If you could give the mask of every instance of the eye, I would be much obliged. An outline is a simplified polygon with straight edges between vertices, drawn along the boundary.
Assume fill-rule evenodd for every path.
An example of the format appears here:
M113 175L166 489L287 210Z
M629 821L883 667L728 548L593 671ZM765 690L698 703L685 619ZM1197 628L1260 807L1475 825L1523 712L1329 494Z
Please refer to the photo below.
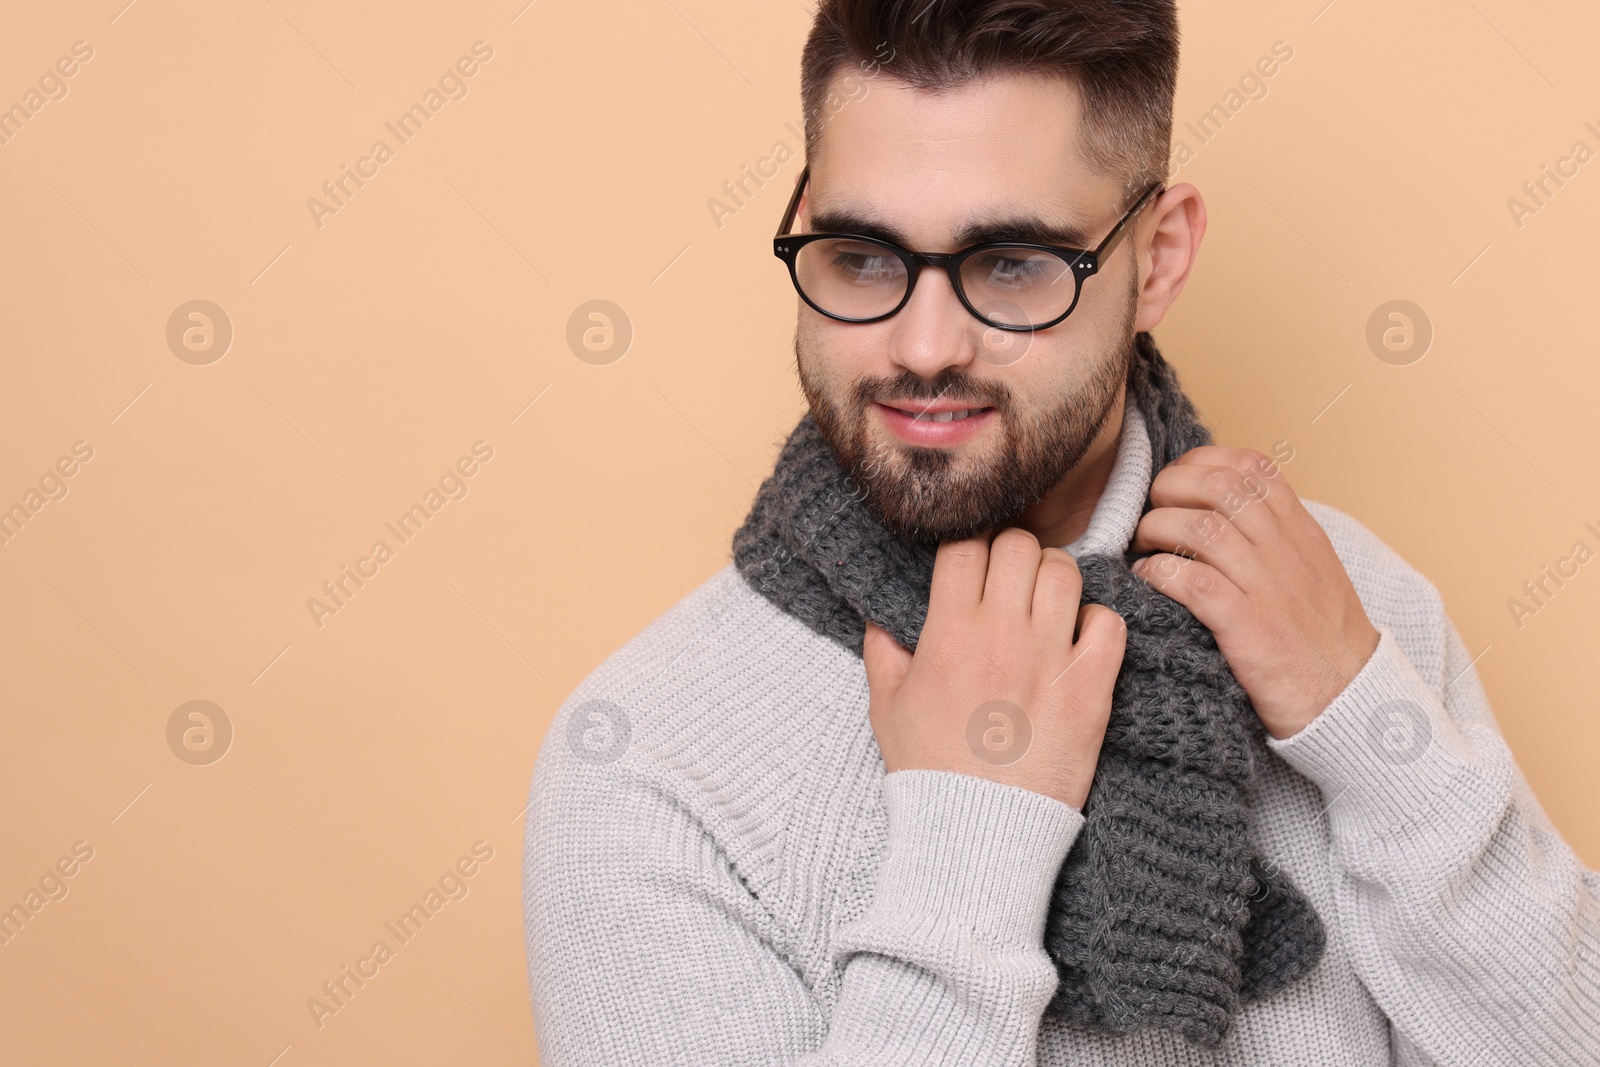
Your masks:
M1011 259L997 259L992 270L996 276L1021 277L1035 275L1042 272L1040 265L1032 261Z
M849 251L839 248L830 261L830 268L846 277L859 282L870 283L899 277L904 267L897 258L879 253L866 251Z
M996 249L981 254L967 265L972 276L989 286L1013 290L1051 282L1064 266L1056 256L1028 249Z

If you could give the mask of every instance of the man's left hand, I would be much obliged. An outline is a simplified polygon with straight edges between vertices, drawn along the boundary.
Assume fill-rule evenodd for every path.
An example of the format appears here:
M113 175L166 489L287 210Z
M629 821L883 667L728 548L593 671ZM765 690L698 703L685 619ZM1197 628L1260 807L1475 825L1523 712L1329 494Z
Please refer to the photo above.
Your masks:
M1140 561L1133 571L1156 589L1189 609L1213 634L1227 662L1272 737L1287 738L1308 724L1343 690L1370 658L1380 639L1326 533L1289 486L1277 463L1254 449L1208 445L1189 450L1157 473L1150 488L1152 509L1139 521L1130 550L1157 553Z

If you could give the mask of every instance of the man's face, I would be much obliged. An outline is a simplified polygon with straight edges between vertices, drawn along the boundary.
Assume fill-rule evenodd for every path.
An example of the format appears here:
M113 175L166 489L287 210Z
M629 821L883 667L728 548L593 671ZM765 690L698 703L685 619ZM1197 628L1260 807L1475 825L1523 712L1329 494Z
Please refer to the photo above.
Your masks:
M944 272L924 268L907 304L890 319L868 324L836 322L801 302L795 344L800 381L815 420L877 519L902 540L935 542L966 537L1012 521L1039 500L1082 460L1120 406L1132 344L1138 278L1130 232L1097 274L1086 281L1074 312L1060 324L1042 331L1012 332L988 327L964 309ZM955 252L955 234L977 222L1021 220L1082 230L1081 248L1097 245L1141 190L1124 190L1115 178L1091 172L1077 157L1080 94L1064 81L1023 76L992 77L936 96L884 75L832 117L822 134L795 232L858 232L855 220L873 223L916 252ZM953 408L967 409L948 421L927 419Z

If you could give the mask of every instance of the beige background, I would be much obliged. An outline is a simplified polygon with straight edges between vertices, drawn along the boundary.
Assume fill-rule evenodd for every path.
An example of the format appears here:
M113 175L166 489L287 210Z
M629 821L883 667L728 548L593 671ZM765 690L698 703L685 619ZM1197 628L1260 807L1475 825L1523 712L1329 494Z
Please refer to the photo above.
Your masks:
M602 658L727 560L729 538L803 404L790 369L795 297L768 244L799 158L718 228L707 201L793 135L807 6L707 0L361 5L107 1L7 6L0 38L0 107L19 102L78 40L94 54L0 150L4 388L0 396L0 508L18 503L79 440L94 454L0 551L5 747L0 904L16 903L79 840L94 855L0 952L0 1060L41 1064L534 1063L520 919L520 815L537 746L558 703ZM1593 290L1600 161L1589 162L1519 227L1506 203L1581 140L1600 150L1600 80L1592 52L1600 20L1582 3L1253 1L1185 7L1178 137L1281 40L1294 54L1178 174L1205 193L1212 223L1194 278L1157 336L1224 443L1294 446L1291 485L1357 516L1437 584L1480 669L1512 749L1558 826L1591 867L1600 864L1592 785L1600 747L1600 562L1589 564L1519 629L1506 602L1600 523ZM494 858L320 1030L306 1005L479 840ZM494 457L320 629L306 605L479 440ZM1404 367L1380 361L1364 340L1368 316L1391 298L1420 304L1437 333L1425 358ZM174 309L195 298L219 304L235 331L224 358L203 367L177 359L164 336ZM219 705L235 731L225 758L204 767L179 761L165 734L175 708L197 698ZM592 298L619 304L635 334L622 359L594 366L568 348L567 318ZM494 53L408 144L384 130L480 40ZM382 137L395 154L319 228L305 202Z

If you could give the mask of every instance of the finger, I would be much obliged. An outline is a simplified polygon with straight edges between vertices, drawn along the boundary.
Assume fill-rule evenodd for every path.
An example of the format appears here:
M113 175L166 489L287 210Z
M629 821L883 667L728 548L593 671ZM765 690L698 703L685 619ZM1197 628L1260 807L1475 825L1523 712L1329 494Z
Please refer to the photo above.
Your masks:
M1272 510L1287 514L1289 501L1298 500L1277 460L1255 449L1229 446L1208 445L1191 449L1167 466L1219 466L1234 469L1242 476L1249 475L1267 486L1269 490L1264 499Z
M1034 587L1031 612L1035 625L1045 633L1054 647L1067 648L1071 645L1082 591L1082 576L1074 557L1063 549L1050 547L1043 549Z
M1228 620L1249 610L1250 602L1248 594L1216 568L1198 559L1189 559L1167 553L1158 553L1136 562L1133 573L1150 583L1157 591L1184 605L1203 624L1214 632L1225 627Z
M1163 468L1152 481L1150 491L1153 508L1171 507L1213 512L1234 525L1253 545L1271 544L1282 537L1281 508L1289 503L1286 482L1281 476L1269 480L1256 472L1245 472L1234 466L1187 464L1180 465L1173 463Z
M1197 508L1154 507L1140 519L1130 542L1130 549L1136 553L1165 552L1200 560L1223 571L1248 576L1259 555L1268 549L1254 544L1230 521L1216 512Z
M941 543L937 549L930 591L928 619L942 618L953 612L968 613L975 611L981 599L988 565L989 549L987 536Z
M912 654L903 648L887 631L868 621L863 643L863 658L870 694L876 697L887 698L893 696L908 671L912 661Z
M1107 606L1092 602L1081 605L1077 617L1077 633L1074 640L1074 657L1089 655L1100 657L1104 661L1120 662L1126 648L1127 630L1126 622L1118 612Z
M985 606L1022 614L1024 618L1031 613L1033 595L1042 552L1038 541L1034 534L1020 528L1012 527L1001 531L990 546L988 567L982 598Z
M1085 699L1101 700L1108 698L1125 653L1128 627L1120 614L1106 606L1090 602L1081 605L1075 617L1076 629L1067 666L1052 680L1052 684L1066 686L1078 685L1090 687L1083 692Z

